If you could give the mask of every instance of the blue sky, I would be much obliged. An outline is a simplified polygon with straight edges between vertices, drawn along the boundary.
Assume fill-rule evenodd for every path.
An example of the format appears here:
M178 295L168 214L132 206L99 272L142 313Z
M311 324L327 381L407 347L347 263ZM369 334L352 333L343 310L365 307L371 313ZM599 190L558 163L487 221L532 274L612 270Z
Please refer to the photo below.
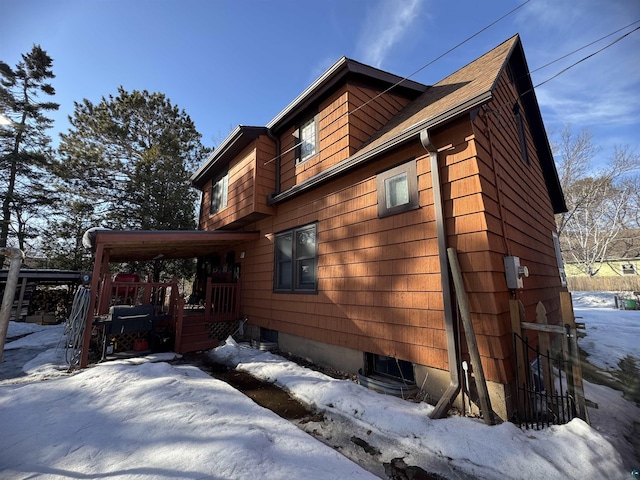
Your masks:
M0 0L0 59L12 66L37 43L54 59L56 101L61 104L55 118L54 136L69 129L67 116L73 112L73 102L86 98L97 104L104 95L115 94L119 85L130 91L135 89L162 92L192 117L207 146L218 145L236 125L265 125L329 66L343 55L406 77L521 4L521 0L466 1L416 0L271 0ZM569 123L574 131L589 129L602 149L602 160L611 154L614 144L640 148L640 29L610 47L535 90L550 137ZM514 13L410 78L425 84L433 84L515 34L520 33L531 71L640 19L640 0L531 0ZM636 24L532 75L535 86L640 25Z

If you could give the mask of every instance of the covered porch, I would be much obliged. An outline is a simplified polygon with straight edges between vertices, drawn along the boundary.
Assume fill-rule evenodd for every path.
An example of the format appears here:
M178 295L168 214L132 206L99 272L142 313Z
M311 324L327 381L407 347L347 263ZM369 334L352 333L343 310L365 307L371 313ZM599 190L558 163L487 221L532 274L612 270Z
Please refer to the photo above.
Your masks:
M220 283L210 276L205 277L202 299L196 305L188 304L179 292L179 280L175 278L169 282L153 282L131 276L113 279L108 266L113 263L206 257L224 249L240 248L242 244L255 240L259 237L259 232L219 231L125 231L97 230L92 233L91 243L94 254L94 265L90 287L90 301L84 330L80 368L86 367L89 360L89 352L98 335L103 358L111 340L117 338L132 348L140 338L148 342L159 341L165 343L159 348L169 348L178 353L211 348L217 345L216 332L230 323L239 321L241 317L240 293L241 285L240 281Z

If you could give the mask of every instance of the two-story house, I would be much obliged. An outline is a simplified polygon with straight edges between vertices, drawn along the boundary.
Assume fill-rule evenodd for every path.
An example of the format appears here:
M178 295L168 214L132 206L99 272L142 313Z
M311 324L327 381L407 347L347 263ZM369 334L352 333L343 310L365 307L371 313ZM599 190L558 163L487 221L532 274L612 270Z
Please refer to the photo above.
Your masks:
M246 320L245 331L257 340L276 342L280 350L345 371L421 385L431 401L452 401L459 388L456 374L467 355L447 258L447 248L454 248L458 255L481 360L494 410L507 419L513 398L514 349L508 301L516 297L534 317L537 302L542 301L551 317L559 311L559 292L564 290L554 244L555 229L554 214L565 210L564 200L519 36L514 37L432 86L423 85L343 57L264 126L238 126L193 175L192 184L202 192L199 230L250 233L252 239L219 246L199 257L197 289L205 289L207 280L239 283L239 309ZM505 259L517 257L528 269L528 276L516 288L507 284Z

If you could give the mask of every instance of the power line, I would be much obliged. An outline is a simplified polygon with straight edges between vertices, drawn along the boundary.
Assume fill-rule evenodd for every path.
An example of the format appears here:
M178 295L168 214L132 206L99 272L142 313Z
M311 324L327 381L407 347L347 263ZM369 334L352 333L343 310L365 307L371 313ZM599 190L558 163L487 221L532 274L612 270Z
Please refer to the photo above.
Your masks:
M579 48L556 59L529 72L529 74L534 73L547 67L574 54L607 38L640 22L640 19L634 22L604 36Z
M579 64L603 51L612 46L631 34L638 30L640 30L640 26L639 26L623 35L615 40L609 44L596 51L572 64L562 70L551 77L536 85L532 88L536 88L544 84L557 77ZM633 23L638 23L637 21Z
M516 11L531 1L532 0L526 0L508 12L459 43L434 59L425 64L417 70L405 77L370 99L365 102L352 111L348 111L334 119L330 124L335 122L344 116L353 114L381 96L387 93L426 68L444 57L496 24ZM285 154L288 153L301 144L295 144L294 146L284 152L280 152L280 157ZM277 156L263 163L266 165L276 160L279 157Z

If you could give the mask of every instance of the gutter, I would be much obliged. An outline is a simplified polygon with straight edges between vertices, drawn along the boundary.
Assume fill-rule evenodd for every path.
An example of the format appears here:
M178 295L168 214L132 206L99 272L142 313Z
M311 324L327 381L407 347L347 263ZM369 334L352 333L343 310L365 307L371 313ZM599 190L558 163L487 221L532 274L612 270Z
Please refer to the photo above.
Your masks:
M438 402L435 408L429 416L433 419L443 418L447 413L453 401L460 389L460 381L458 369L459 362L458 353L458 345L453 310L447 248L446 234L441 186L438 163L438 152L431 142L428 129L424 128L420 133L420 140L423 146L430 156L433 194L435 210L439 260L441 275L441 285L443 296L444 311L450 378L450 383L443 395Z

